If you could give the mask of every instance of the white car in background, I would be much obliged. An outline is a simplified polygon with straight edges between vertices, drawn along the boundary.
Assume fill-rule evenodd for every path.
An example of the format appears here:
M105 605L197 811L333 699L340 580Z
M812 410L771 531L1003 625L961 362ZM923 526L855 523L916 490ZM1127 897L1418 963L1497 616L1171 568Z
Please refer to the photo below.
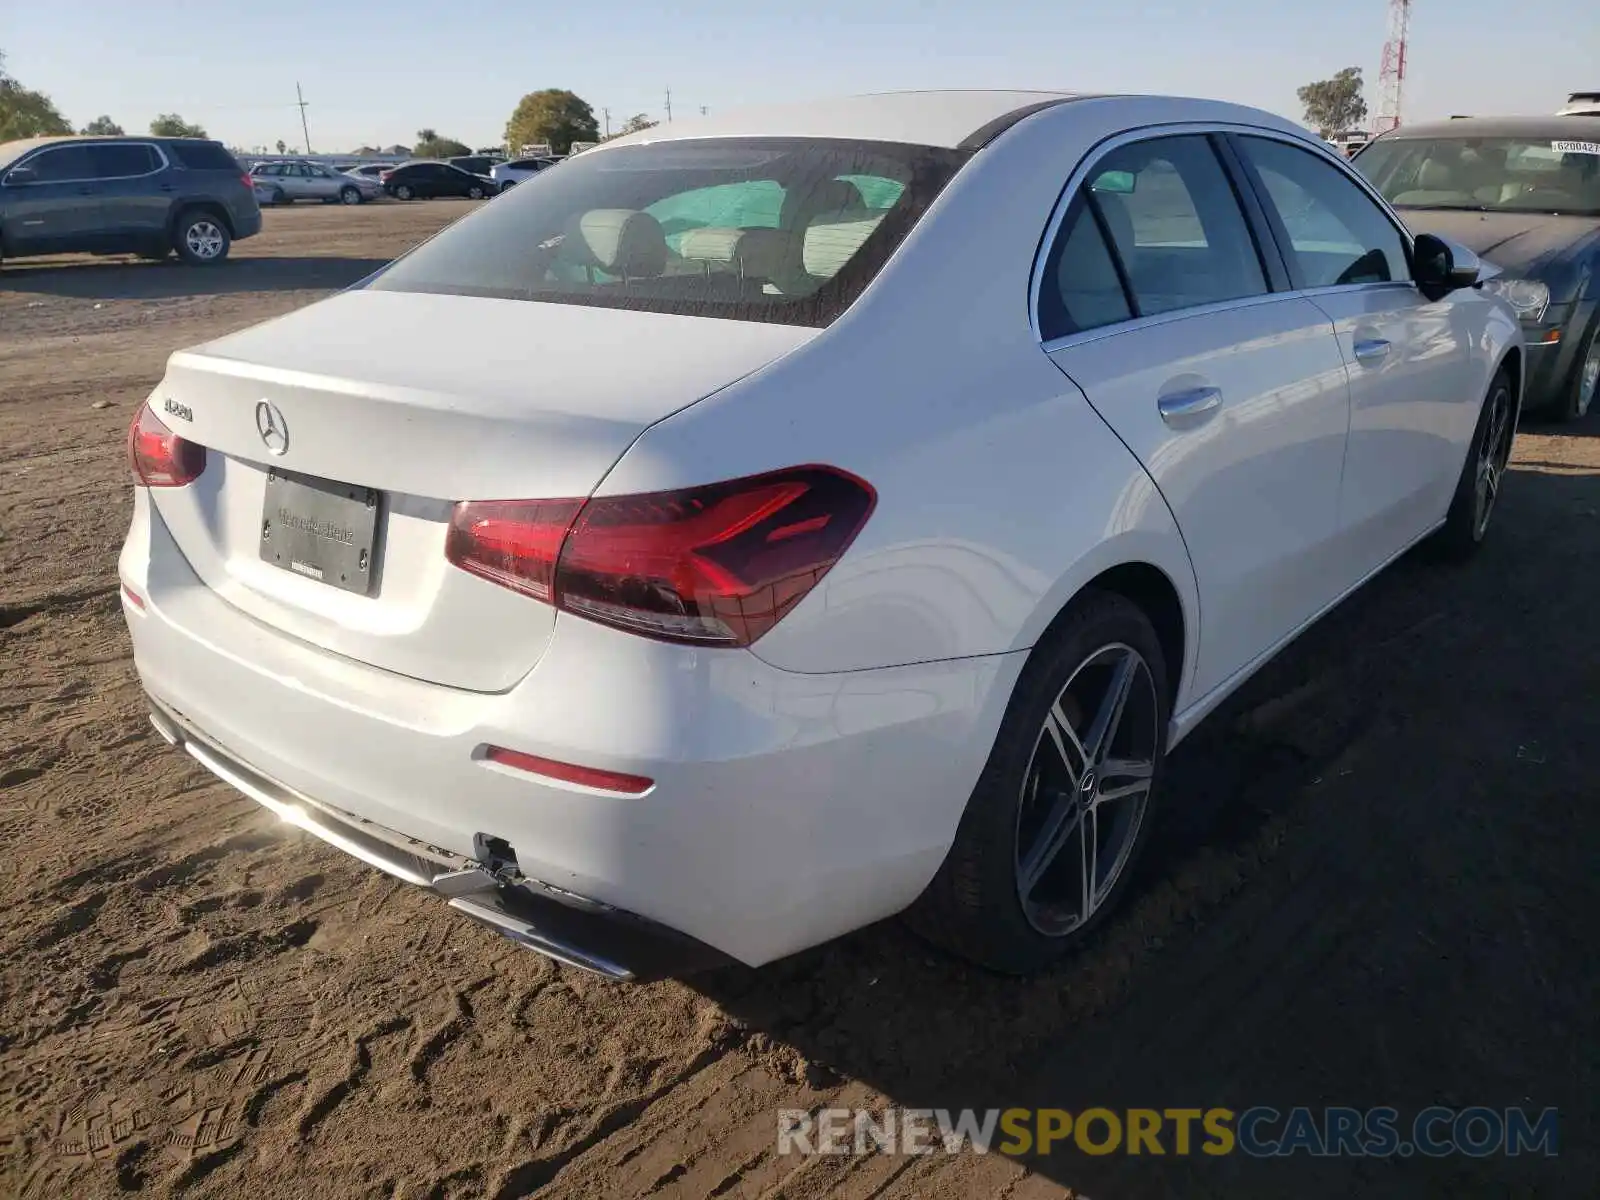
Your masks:
M1293 637L1419 541L1465 556L1486 536L1510 453L1524 367L1518 323L1467 250L1408 230L1342 157L1288 120L1228 104L1149 97L931 91L880 95L679 122L583 152L544 182L476 210L350 291L175 356L130 431L136 503L119 570L136 663L161 734L274 813L534 949L615 979L640 978L719 958L759 965L906 909L926 936L994 969L1023 973L1056 959L1112 911L1158 813L1166 752Z
M562 161L553 155L522 158L494 165L489 172L490 176L505 190Z

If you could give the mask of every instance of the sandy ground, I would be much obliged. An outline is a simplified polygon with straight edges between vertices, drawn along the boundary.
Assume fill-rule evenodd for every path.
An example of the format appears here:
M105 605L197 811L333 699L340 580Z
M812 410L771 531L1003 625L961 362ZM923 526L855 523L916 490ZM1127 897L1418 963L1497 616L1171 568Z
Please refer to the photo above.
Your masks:
M936 955L892 922L771 968L626 989L552 966L281 825L160 742L147 727L116 597L114 562L130 508L122 434L170 351L298 306L357 278L467 209L442 203L277 212L223 269L75 260L0 270L0 1194L76 1198L134 1192L218 1197L817 1196L1250 1196L1593 1195L1600 1078L1593 915L1600 912L1600 815L1593 767L1600 742L1600 629L1592 585L1600 580L1600 425L1522 433L1491 546L1466 570L1404 562L1292 649L1173 758L1171 822L1130 908L1073 962L1024 984L992 978ZM1023 1166L1000 1157L778 1158L775 1110L826 1103L873 1106L1482 1105L1561 1108L1560 1157L1377 1161L1089 1158L1070 1150Z

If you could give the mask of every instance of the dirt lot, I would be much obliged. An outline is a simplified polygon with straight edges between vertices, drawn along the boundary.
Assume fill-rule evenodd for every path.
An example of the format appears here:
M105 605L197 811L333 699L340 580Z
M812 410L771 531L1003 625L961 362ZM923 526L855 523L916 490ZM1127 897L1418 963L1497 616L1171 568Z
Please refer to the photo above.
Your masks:
M132 1192L222 1197L815 1196L1165 1196L1591 1196L1599 1174L1600 966L1590 931L1600 903L1596 762L1600 701L1600 423L1560 433L1524 429L1491 546L1466 570L1404 562L1295 647L1173 759L1173 820L1130 910L1071 964L1025 984L991 978L931 953L892 922L778 966L629 989L556 968L276 823L160 742L147 727L116 597L114 562L130 508L122 434L170 351L303 304L351 282L466 209L446 203L269 212L266 230L222 269L73 261L0 271L0 1006L0 1194L76 1198ZM1024 1167L998 1156L795 1159L774 1154L776 1109L824 1104L919 1106L1487 1105L1561 1109L1560 1157L1376 1161L1089 1158L1070 1150Z

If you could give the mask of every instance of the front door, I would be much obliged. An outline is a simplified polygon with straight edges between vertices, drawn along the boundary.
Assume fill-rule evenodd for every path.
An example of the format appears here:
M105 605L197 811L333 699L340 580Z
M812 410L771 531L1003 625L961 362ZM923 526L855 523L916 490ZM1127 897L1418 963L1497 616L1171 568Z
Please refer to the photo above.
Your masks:
M1472 386L1471 331L1460 304L1448 298L1430 303L1412 282L1404 238L1383 209L1337 166L1309 151L1268 137L1240 136L1234 141L1255 182L1296 286L1333 321L1350 381L1352 417L1341 501L1341 555L1357 578L1375 570L1444 519L1484 397Z
M1039 317L1049 355L1147 469L1171 509L1190 553L1200 591L1200 632L1195 687L1201 697L1276 646L1338 597L1341 587L1324 559L1338 528L1338 498L1350 411L1343 364L1328 317L1303 297L1270 291L1264 261L1211 137L1187 134L1135 142L1112 149L1091 167L1088 185L1073 202L1046 265Z
M28 254L80 251L98 248L102 241L102 190L94 175L87 145L71 144L47 148L16 164L4 177L6 224L6 239L15 254Z

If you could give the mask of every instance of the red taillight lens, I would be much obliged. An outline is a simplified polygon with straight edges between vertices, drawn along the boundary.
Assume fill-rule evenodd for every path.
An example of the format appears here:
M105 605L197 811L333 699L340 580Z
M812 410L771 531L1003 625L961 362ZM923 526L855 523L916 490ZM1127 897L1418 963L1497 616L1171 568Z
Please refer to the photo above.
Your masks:
M489 746L484 753L487 760L505 766L554 779L579 785L634 796L643 795L655 785L650 778L560 762L495 746Z
M253 190L254 184L254 177L248 173L244 173L241 177L246 188Z
M128 439L129 464L136 484L151 487L172 487L186 485L200 476L205 468L206 452L203 446L179 437L160 421L146 402L140 409L130 427Z
M592 500L465 502L457 505L447 543L448 560L475 574L596 621L662 640L747 647L768 631L807 594L848 548L873 510L876 496L869 484L845 472L828 467L802 467L699 488Z
M392 171L383 171L379 173L378 178L380 182L387 182L390 177L393 173Z

